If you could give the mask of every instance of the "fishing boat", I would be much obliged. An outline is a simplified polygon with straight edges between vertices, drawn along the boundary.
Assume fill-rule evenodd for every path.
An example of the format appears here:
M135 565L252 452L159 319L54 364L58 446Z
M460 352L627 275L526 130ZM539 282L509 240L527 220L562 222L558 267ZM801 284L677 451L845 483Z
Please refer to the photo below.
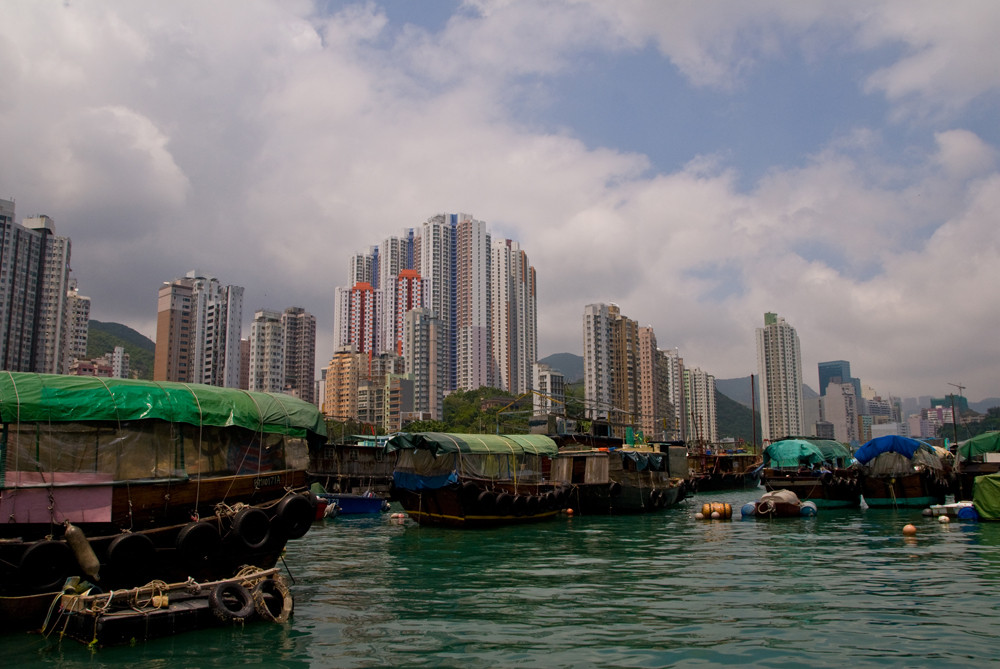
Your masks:
M975 436L958 444L955 455L956 460L955 469L957 477L956 489L954 493L956 499L967 500L972 499L973 489L976 477L1000 472L1000 431L988 431Z
M911 507L924 508L936 504L944 504L945 496L953 489L953 479L950 465L935 448L921 441L897 435L889 435L874 438L863 445L853 454L859 465L862 495L868 507Z
M671 475L669 455L647 447L608 447L581 449L568 445L560 449L559 455L552 462L552 479L572 487L569 504L576 514L631 514L652 512L673 506L683 499L685 494L685 477ZM685 461L682 469L686 471L686 454L681 456Z
M377 495L372 491L368 491L363 494L335 493L326 492L319 485L314 483L311 489L316 496L326 504L328 508L335 506L336 510L335 515L360 515L381 513L389 510L390 504L387 498Z
M369 492L386 500L391 486L395 466L396 454L386 452L385 446L388 436L357 435L347 435L332 443L327 443L310 449L308 475L309 483L319 483L326 493L363 496Z
M245 564L264 569L274 567L287 541L305 535L315 517L315 499L304 486L309 444L325 441L325 423L315 406L286 395L250 392L193 384L6 372L0 374L0 464L3 468L0 487L0 611L0 624L30 628L36 626L71 576L108 590L142 586L151 581L176 582L227 579Z
M861 486L857 471L851 467L852 456L848 448L839 442L823 439L794 437L773 442L764 448L762 480L766 491L791 490L799 500L813 502L819 508L856 508L860 506L861 496Z
M552 519L565 507L569 496L569 487L552 483L546 476L558 451L555 441L544 435L510 435L425 433L399 433L386 442L386 451L397 455L393 479L392 496L417 524L467 528L526 523Z
M761 479L761 457L755 452L747 448L745 444L716 444L714 445L694 445L689 447L688 462L690 473L688 480L688 488L694 493L726 490L755 488L759 486Z

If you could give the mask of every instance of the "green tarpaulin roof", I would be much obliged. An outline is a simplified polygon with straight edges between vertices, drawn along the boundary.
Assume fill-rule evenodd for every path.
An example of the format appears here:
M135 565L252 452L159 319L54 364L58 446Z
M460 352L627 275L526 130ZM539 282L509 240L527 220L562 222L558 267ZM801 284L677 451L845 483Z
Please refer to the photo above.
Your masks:
M823 453L824 460L829 461L844 459L851 459L853 456L849 448L840 442L827 439L814 439L810 438L805 440L816 446Z
M190 424L222 427L237 426L255 431L303 437L309 432L323 437L326 433L324 419L316 406L285 394L254 392L196 384L9 372L0 372L0 418L5 423L37 423L111 421L117 422L153 419Z
M1000 474L989 474L991 475L978 476L974 478L973 489L973 504L980 518L984 520L1000 520Z
M423 433L400 433L394 436L387 442L386 449L390 451L408 449L426 449L437 455L451 453L476 454L532 454L554 456L558 454L558 447L552 439L544 435L502 435L445 433L425 432Z
M1000 431L990 431L975 436L961 443L958 447L958 454L962 457L969 457L982 454L1000 452Z
M764 450L763 455L764 463L769 464L773 467L795 467L801 464L817 464L823 462L825 458L820 448L812 443L804 439L786 439L769 444Z

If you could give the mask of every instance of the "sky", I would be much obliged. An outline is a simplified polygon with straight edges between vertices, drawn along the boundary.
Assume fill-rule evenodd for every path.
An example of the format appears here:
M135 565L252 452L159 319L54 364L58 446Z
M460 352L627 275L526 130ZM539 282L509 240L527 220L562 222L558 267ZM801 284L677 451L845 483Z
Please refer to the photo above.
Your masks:
M538 274L539 356L582 351L582 316L587 303L616 303L631 320L654 327L659 347L678 350L687 364L724 379L756 374L755 329L763 326L765 312L776 312L798 331L805 383L818 390L817 362L848 359L853 374L884 396L944 395L957 389L972 401L1000 396L1000 233L996 230L1000 208L1000 2L853 2L594 0L361 1L202 0L7 0L0 7L0 198L16 200L16 219L46 213L72 242L72 270L96 320L123 323L154 339L157 289L193 269L244 288L244 337L255 310L300 306L317 316L317 364L333 355L334 288L349 284L349 257L440 213L470 213L498 236L518 240Z

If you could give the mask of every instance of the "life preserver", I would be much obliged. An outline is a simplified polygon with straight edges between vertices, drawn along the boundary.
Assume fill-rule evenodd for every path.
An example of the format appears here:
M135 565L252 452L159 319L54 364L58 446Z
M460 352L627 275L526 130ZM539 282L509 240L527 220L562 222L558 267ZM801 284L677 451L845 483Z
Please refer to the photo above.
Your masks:
M265 620L281 623L286 622L291 616L293 609L293 599L289 590L283 581L278 578L269 578L261 581L253 588L252 595L257 613Z
M44 540L30 544L22 555L17 572L17 580L36 592L58 592L63 586L66 580L72 573L76 564L72 549L65 542L54 540Z
M315 517L315 509L308 499L303 495L297 494L288 494L277 505L274 519L284 536L290 540L300 538L306 534L310 528Z
M256 605L253 597L246 587L238 583L228 582L217 585L209 595L209 601L212 612L222 621L240 621L245 620L255 611Z
M178 555L185 564L192 566L197 566L210 561L217 556L221 547L221 537L216 526L208 522L201 521L188 523L178 533L175 544Z
M239 511L234 518L232 525L232 532L245 547L251 550L260 550L270 541L270 521L266 512L256 507L246 507Z
M156 554L156 549L151 538L145 534L139 533L126 533L118 536L111 542L107 550L107 571L105 578L110 581L122 583L128 585L138 585L146 582L153 567Z

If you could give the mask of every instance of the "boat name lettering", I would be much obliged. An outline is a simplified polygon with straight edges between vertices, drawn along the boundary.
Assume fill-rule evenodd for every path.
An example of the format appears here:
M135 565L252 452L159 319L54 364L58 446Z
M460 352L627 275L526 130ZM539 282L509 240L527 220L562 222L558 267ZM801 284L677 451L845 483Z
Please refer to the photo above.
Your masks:
M271 486L280 484L280 476L276 475L264 477L258 477L254 479L254 488L259 489L267 486Z

